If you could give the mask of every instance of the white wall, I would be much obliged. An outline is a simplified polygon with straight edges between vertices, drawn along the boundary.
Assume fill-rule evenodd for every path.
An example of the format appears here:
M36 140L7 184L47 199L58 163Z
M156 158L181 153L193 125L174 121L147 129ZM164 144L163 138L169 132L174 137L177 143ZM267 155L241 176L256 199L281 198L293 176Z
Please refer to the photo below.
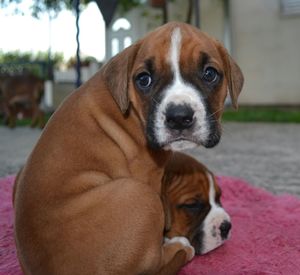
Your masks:
M300 15L292 17L285 17L280 14L280 0L230 0L231 8L232 48L232 55L242 69L245 77L245 85L239 100L241 104L282 105L300 105ZM222 0L201 0L201 29L221 41L224 41L224 9ZM162 24L159 17L161 10L146 8L132 10L126 17L130 18L133 26L132 35L134 41L141 37L147 32ZM187 9L188 1L183 1L177 0L173 3L170 3L170 20L185 21ZM142 15L146 12L147 16Z
M245 75L245 88L240 98L240 102L246 104L300 104L300 16L290 17L284 17L280 15L280 1L272 0L232 0L233 32L235 35L234 40L235 56Z

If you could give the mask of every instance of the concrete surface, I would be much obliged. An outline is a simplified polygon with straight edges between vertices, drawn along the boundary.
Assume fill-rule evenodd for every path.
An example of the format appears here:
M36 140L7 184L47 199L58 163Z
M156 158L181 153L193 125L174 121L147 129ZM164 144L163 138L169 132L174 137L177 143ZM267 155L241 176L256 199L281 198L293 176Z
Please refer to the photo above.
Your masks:
M300 124L293 124L235 123L227 123L223 125L223 135L220 144L216 147L212 149L207 149L201 148L189 152L208 166L215 174L232 176L242 178L253 184L267 189L275 193L288 193L300 195Z
M275 193L288 193L300 195L300 124L287 124L225 123L223 126L223 136L219 145L215 148L211 149L198 148L188 152L196 157L210 168L215 174L232 176L243 178L254 185L263 187ZM19 168L23 165L39 136L41 132L40 130L21 127L11 130L0 126L0 177L17 172Z
M26 159L30 153L41 133L41 130L37 129L32 129L28 127L18 127L14 129L9 129L5 127L0 127L0 178L6 175L15 174L19 169L25 163Z

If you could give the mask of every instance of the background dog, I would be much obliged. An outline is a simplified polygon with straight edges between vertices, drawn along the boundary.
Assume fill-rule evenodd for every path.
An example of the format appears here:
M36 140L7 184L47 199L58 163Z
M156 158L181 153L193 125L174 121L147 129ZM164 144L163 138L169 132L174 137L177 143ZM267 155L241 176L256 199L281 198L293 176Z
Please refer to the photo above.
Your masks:
M12 128L16 126L16 121L19 115L26 118L31 118L31 127L40 126L38 127L43 128L45 123L44 120L44 114L39 105L40 105L43 94L44 86L44 81L36 76L29 74L23 75L7 76L1 80L1 86L2 96L4 115L4 120L5 124Z

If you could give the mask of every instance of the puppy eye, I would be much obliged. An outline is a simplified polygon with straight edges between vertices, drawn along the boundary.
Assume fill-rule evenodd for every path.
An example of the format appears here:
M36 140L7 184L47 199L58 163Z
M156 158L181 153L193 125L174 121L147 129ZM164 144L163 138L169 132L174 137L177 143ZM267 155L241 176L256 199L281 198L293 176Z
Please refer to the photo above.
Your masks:
M207 67L204 72L202 76L202 78L205 82L209 83L209 84L214 82L218 80L219 75L216 69L212 67Z
M204 204L199 201L196 202L185 204L178 205L178 208L184 209L188 211L194 212L198 212L204 209L205 208Z
M136 78L136 83L139 89L144 90L146 90L150 88L152 84L152 78L150 74L146 72L142 72L144 73L140 73Z

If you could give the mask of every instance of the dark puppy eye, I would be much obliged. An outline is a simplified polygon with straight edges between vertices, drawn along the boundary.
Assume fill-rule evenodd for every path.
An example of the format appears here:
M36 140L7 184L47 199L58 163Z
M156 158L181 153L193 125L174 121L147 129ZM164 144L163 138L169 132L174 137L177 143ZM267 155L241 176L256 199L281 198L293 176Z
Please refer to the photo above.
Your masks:
M212 67L207 67L204 72L202 76L202 79L206 82L210 84L216 82L219 76L219 75L216 69Z
M139 89L143 90L144 91L145 91L151 87L152 83L152 78L150 74L146 72L145 72L138 74L135 81L136 81L136 83Z
M192 212L198 212L202 211L205 207L205 206L202 202L198 201L196 201L196 202L184 204L179 205L176 207Z

